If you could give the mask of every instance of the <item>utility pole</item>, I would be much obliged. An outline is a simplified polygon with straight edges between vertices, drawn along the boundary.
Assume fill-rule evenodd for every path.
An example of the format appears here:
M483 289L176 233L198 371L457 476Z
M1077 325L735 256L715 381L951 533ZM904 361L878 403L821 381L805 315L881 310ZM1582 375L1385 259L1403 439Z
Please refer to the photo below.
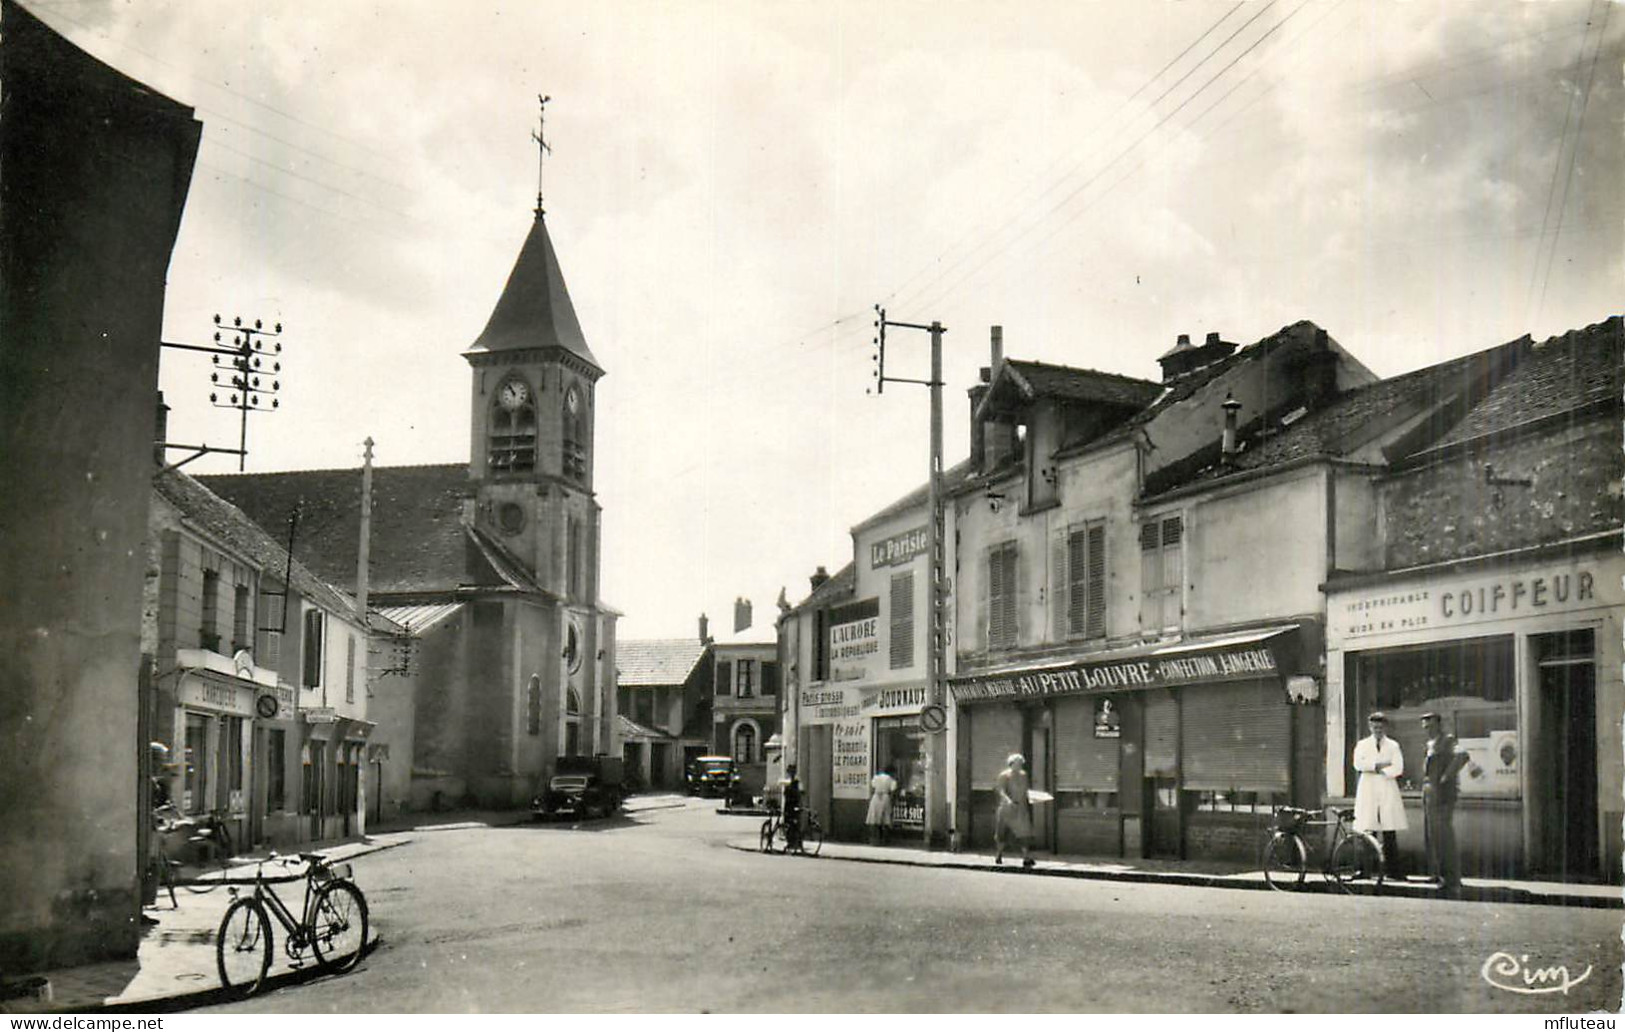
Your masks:
M888 320L884 308L875 304L876 392L881 394L887 382L927 385L930 391L930 448L928 494L929 509L927 547L930 565L928 591L927 705L945 707L944 676L946 639L944 614L946 593L945 556L945 530L942 479L943 465L942 338L946 330L938 320L928 325ZM925 834L928 848L942 848L948 842L946 735L939 731L925 734L927 777L925 812ZM930 379L924 380L885 375L885 333L887 326L925 331L930 335Z
M172 470L209 453L238 454L240 471L245 470L247 419L249 412L273 411L279 407L280 363L281 341L272 339L280 336L283 327L278 322L271 331L264 329L260 320L254 320L252 326L244 326L241 316L234 318L231 344L222 344L222 318L216 313L213 343L209 345L161 342L163 348L211 353L215 370L211 375L211 384L227 390L227 400L222 401L218 390L209 395L214 407L237 409L240 415L239 449L216 448L206 444L190 445L162 443L163 448L190 450L193 454L165 468ZM222 357L230 360L222 367ZM224 369L227 379L220 379Z

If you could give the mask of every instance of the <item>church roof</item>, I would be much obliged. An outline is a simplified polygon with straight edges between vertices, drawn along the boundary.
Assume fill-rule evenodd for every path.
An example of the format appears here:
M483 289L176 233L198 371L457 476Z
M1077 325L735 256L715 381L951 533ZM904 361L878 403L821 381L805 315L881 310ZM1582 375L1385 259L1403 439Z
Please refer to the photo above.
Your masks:
M469 583L472 544L462 522L463 500L472 494L467 464L457 464L374 468L369 590L377 595L445 592ZM210 490L236 505L266 532L286 545L289 516L297 503L301 513L293 550L296 558L329 583L354 591L358 561L362 472L360 468L209 476L197 478Z
M556 347L569 352L601 372L602 368L589 349L582 332L543 218L539 215L533 223L504 288L485 328L467 354L488 353Z

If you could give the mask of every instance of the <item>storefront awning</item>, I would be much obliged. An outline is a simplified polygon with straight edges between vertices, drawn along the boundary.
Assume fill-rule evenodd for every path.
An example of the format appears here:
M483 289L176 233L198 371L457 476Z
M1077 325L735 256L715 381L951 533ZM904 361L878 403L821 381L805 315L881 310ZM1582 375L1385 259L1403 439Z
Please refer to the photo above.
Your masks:
M1094 653L1083 659L1059 663L1052 660L979 672L948 679L949 687L957 704L1041 698L1269 678L1278 680L1296 672L1299 625L1293 624L1176 643L1144 645Z

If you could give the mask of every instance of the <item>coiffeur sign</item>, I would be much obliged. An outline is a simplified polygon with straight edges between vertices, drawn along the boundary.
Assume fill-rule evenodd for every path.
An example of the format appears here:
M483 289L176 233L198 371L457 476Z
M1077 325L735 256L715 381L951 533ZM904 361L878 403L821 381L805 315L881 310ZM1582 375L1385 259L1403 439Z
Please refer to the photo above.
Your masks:
M1166 655L1149 654L1073 664L1061 667L956 679L949 684L956 700L962 703L1004 699L1033 698L1154 688L1188 684L1242 680L1280 676L1281 672L1271 649L1261 640Z

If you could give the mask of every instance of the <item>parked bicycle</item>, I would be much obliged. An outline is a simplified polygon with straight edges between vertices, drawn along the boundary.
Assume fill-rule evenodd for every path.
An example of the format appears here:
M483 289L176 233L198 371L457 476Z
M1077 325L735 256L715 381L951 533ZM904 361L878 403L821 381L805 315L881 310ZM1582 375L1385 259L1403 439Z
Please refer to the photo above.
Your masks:
M1309 870L1311 857L1315 852L1302 832L1315 826L1334 828L1321 870L1324 877L1346 892L1352 892L1357 884L1380 888L1384 875L1384 858L1382 846L1375 835L1352 828L1354 809L1313 810L1283 806L1275 810L1271 833L1264 843L1261 862L1266 881L1275 890L1290 891L1301 887Z
M271 917L285 930L284 951L296 967L303 963L305 951L310 949L320 969L332 973L347 971L359 961L368 944L368 908L364 895L351 879L351 865L331 866L321 853L299 853L297 861L272 856L271 862L289 865L302 861L307 865L304 881L304 900L297 916L264 878L263 862L257 869L251 894L234 899L225 912L217 938L217 962L221 984L230 992L246 996L260 989L267 977L274 948Z
M765 853L790 853L788 827L780 813L774 813L764 820L759 833L759 849ZM816 856L820 851L824 836L824 830L816 815L810 812L804 812L798 852L802 855Z
M191 893L207 893L223 884L233 851L230 834L225 822L225 811L217 811L198 821L183 815L172 804L155 809L156 858L159 886L168 892L173 906L177 906L174 889L177 885ZM189 865L171 856L168 849L169 838L183 832L188 846L202 853L205 858L201 864Z

